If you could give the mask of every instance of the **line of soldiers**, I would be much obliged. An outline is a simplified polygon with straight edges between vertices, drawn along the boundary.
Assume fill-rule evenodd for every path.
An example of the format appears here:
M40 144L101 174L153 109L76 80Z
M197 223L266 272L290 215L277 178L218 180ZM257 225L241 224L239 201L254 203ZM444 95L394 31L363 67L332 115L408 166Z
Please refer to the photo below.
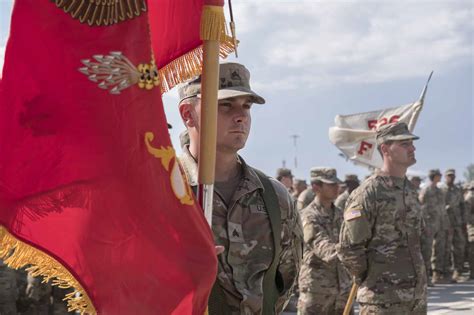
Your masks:
M464 190L455 184L455 170L449 168L445 173L445 184L440 184L442 173L438 170L430 170L428 176L430 183L420 190L421 179L416 175L410 178L389 176L378 170L360 185L357 175L347 174L344 182L339 181L335 168L314 167L310 171L310 186L303 189L306 182L300 179L294 179L290 169L282 168L277 170L276 178L285 185L295 199L302 221L305 246L299 280L298 314L342 314L353 282L359 285L358 300L361 305L361 314L426 314L426 287L438 283L454 283L466 280L461 273L469 271L464 267L467 261L470 269L470 278L474 280L474 181L464 185ZM405 129L406 139L417 139ZM399 236L405 233L407 237L406 242ZM295 311L290 302L288 310Z
M6 266L2 260L0 260L0 314L5 315L63 315L68 314L66 302L63 301L66 294L71 292L71 290L62 289L47 283L43 283L41 278L37 278L30 276L24 268L17 270L12 269Z

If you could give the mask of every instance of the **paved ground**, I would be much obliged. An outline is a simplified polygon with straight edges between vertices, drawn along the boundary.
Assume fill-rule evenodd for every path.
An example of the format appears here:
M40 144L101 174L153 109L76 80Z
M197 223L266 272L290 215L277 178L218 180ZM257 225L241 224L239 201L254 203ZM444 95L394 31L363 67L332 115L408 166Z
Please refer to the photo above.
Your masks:
M474 280L470 280L465 282L454 284L437 285L433 288L429 288L428 309L428 315L439 315L443 314L450 315L474 315ZM293 315L297 312L284 312L285 315Z

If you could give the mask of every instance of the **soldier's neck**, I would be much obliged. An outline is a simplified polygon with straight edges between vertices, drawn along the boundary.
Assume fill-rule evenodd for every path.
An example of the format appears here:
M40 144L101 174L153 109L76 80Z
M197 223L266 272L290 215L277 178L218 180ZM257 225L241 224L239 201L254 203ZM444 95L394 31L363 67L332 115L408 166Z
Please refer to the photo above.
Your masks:
M222 182L227 181L231 179L236 177L240 170L241 165L238 161L238 157L236 153L232 154L217 152L216 153L215 178L215 181Z
M388 163L385 162L385 160L384 160L384 164L381 170L384 173L390 176L402 178L404 178L406 174L407 168L399 165L395 165Z

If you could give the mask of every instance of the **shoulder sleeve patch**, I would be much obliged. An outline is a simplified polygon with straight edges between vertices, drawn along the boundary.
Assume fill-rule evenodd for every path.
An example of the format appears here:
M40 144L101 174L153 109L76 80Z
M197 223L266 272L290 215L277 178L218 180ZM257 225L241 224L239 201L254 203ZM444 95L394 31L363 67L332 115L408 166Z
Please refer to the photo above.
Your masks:
M344 218L347 222L348 221L358 218L362 216L362 212L363 208L364 207L356 205L358 206L353 206L348 209L344 212Z

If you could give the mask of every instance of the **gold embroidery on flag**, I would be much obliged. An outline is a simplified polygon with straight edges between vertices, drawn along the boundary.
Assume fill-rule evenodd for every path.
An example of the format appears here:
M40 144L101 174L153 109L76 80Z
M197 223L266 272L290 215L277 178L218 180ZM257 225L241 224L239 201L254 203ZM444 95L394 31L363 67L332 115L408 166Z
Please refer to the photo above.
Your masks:
M140 16L142 12L147 12L147 5L145 0L49 0L55 3L57 7L61 9L66 13L70 14L72 18L77 19L82 23L86 23L90 26L107 26L115 24Z
M154 134L151 132L147 132L145 135L145 143L147 147L148 152L155 157L161 160L162 165L170 174L170 180L171 186L176 198L184 205L194 205L194 200L192 196L192 191L190 187L184 178L177 161L174 149L170 146L166 147L161 146L160 148L156 148L151 145L151 143L154 139ZM172 167L170 172L170 165L172 162Z
M87 76L93 82L98 83L98 87L107 90L112 94L118 95L125 89L136 84L141 88L148 90L160 85L160 81L157 68L153 59L149 64L139 64L137 68L130 60L119 51L109 52L109 55L94 55L92 59L84 59L80 61L85 65L77 70Z
M65 298L68 305L68 312L77 311L83 314L97 314L91 300L82 286L66 268L55 259L40 250L17 239L4 227L0 225L0 257L6 265L14 269L18 269L27 266L26 271L30 274L35 277L39 276L43 277L43 282L47 282L51 280L51 284L63 288L73 288L74 292L68 293Z

